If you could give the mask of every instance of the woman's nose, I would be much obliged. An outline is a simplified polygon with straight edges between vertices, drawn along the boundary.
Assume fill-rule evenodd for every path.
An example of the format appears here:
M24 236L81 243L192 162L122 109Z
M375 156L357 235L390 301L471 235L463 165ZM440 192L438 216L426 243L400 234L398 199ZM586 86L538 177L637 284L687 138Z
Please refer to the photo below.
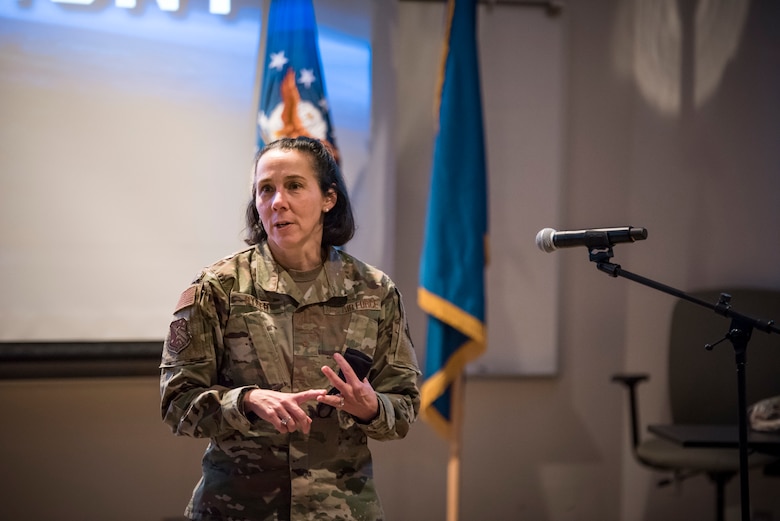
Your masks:
M286 201L282 191L276 191L273 196L272 201L272 208L275 209L286 206Z

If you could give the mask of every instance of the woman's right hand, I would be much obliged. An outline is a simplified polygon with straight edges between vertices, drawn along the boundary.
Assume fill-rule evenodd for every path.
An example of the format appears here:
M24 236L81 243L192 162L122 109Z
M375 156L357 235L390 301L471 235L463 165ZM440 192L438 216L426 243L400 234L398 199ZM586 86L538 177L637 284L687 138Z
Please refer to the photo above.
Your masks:
M285 393L264 389L253 389L243 394L243 402L244 410L253 412L259 417L273 425L280 433L300 431L307 434L310 430L312 420L300 405L308 401L316 400L318 396L324 395L328 392L324 389L316 389L293 393Z

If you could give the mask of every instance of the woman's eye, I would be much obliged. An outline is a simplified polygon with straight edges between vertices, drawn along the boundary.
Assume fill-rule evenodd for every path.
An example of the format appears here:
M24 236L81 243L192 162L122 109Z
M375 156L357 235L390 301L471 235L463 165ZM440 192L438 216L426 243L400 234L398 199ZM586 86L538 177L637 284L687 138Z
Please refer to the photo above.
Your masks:
M271 191L271 187L266 185L264 186L260 186L258 189L258 193L268 193Z

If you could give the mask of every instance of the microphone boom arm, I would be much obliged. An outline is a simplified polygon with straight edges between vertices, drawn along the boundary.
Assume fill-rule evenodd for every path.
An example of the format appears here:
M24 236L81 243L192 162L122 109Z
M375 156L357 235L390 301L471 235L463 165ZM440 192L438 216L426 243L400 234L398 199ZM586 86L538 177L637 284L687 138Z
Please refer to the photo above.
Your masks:
M730 304L730 296L722 293L720 300L715 304L710 303L672 287L622 269L620 265L605 261L613 256L611 247L606 251L594 248L590 250L591 260L597 263L597 268L615 278L619 276L668 294L712 310L725 317L735 319L753 328L769 333L775 333L780 334L780 328L776 327L774 320L758 319L735 311Z

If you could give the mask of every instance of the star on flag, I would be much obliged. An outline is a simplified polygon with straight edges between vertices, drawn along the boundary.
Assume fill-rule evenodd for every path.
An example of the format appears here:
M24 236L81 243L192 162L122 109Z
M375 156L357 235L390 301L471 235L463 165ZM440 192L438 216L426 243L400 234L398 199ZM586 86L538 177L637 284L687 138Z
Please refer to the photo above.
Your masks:
M274 69L281 71L284 65L288 63L289 60L285 57L285 51L281 51L276 53L270 53L270 59L269 68Z

